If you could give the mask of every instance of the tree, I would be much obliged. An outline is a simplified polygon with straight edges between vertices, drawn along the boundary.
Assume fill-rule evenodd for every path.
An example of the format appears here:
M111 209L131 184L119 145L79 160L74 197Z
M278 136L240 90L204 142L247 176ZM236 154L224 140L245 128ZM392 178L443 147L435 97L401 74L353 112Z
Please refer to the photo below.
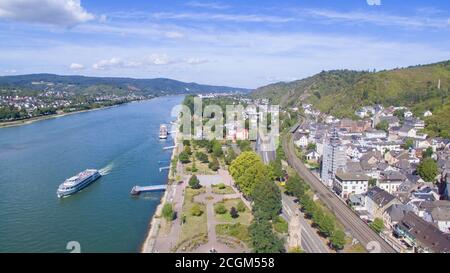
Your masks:
M201 188L200 182L199 181L196 175L192 175L191 178L190 178L188 183L190 187L194 189L198 189Z
M272 181L266 179L256 185L252 194L252 198L254 202L253 209L255 216L262 219L271 220L276 218L281 210L281 193L277 185Z
M371 188L376 186L377 182L377 179L375 178L371 178L370 180L369 178L368 184L369 182L369 187L371 187Z
M246 210L246 206L242 200L240 200L237 205L237 210L240 212L245 212Z
M212 153L213 151L214 156L218 158L223 156L223 153L222 146L219 142L215 141L212 148Z
M173 210L172 204L170 203L165 203L162 210L162 216L168 221L170 221L174 219L175 218L175 214Z
M387 120L383 120L377 124L376 127L377 130L382 130L388 132L389 128L389 124Z
M220 167L220 165L217 158L214 156L213 155L212 160L208 165L209 168L213 171L217 171Z
M215 207L215 212L218 214L224 214L228 211L227 210L223 203L218 203Z
M186 164L190 162L190 158L188 154L184 151L180 153L178 159L179 157L180 162L184 164Z
M190 211L193 216L201 216L203 214L203 210L201 208L199 204L196 203L192 206Z
M262 161L260 157L254 152L242 152L232 163L229 168L229 171L235 182L238 187L243 194L248 197L252 194L254 187L259 183L266 179L270 175L269 171L267 167Z
M345 234L341 229L337 229L332 235L330 238L330 242L333 248L337 250L340 250L344 248L345 244Z
M309 143L307 146L307 150L309 151L316 150L316 144L314 143Z
M252 248L253 252L258 253L279 253L284 251L283 241L276 236L273 232L272 225L268 221L264 220L257 220L255 218L249 228L250 241Z
M185 146L184 148L184 152L188 154L190 157L192 155L192 151L190 146Z
M428 147L423 153L423 158L431 158L431 156L432 156L434 152L433 153L433 149L432 147Z
M186 146L190 146L190 140L183 140L183 145Z
M313 200L309 197L308 196L304 196L300 201L303 209L305 212L307 216L311 218L315 214L316 210L318 210L317 206Z
M225 157L225 163L228 165L230 165L232 161L236 158L236 154L232 148L231 147L227 149L227 153Z
M280 159L276 159L276 160L270 162L269 165L271 172L272 176L273 174L273 179L281 180L281 179L284 175L284 170L283 172L281 161Z
M319 225L319 231L324 235L327 237L329 237L334 233L335 227L334 219L330 216L325 214L321 220L321 222Z
M300 177L296 174L294 175L289 177L285 185L285 189L287 194L295 196L300 199L302 198L305 193L309 188Z
M286 157L283 149L281 145L278 145L277 149L276 150L276 158L282 160L286 160Z
M208 163L209 161L207 154L206 154L202 152L196 152L196 154L195 155L198 160L203 163Z
M384 229L385 228L383 219L379 218L375 218L373 222L369 224L371 225L370 226L375 232L379 233L383 231Z
M425 158L425 159L421 161L421 162L417 168L418 173L424 181L429 182L433 182L435 178L438 174L438 166L436 162L431 158Z
M235 207L231 207L230 211L230 215L232 218L236 218L240 216L239 215L237 209Z
M411 138L407 138L405 141L404 145L403 143L403 148L407 150L408 150L414 147L414 143L412 139Z
M220 183L216 186L220 189L225 189L226 187L227 186L223 183Z

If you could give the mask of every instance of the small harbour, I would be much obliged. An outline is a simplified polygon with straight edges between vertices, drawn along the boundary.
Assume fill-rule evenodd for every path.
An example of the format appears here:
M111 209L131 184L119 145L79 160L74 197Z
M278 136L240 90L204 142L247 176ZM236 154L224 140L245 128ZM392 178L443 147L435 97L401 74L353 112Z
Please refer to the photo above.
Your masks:
M27 125L0 129L0 223L0 252L70 252L66 247L68 242L75 241L80 242L81 252L138 252L147 234L149 223L164 191L147 192L134 199L130 195L130 190L136 185L148 186L157 185L165 185L167 181L167 170L159 170L170 163L171 149L162 149L173 144L170 134L167 139L159 139L160 124L167 124L175 118L170 116L171 108L183 101L183 96L170 96L128 104L102 110L70 115L63 117L35 122ZM55 195L58 187L65 179L89 168L98 169L102 176L95 182L73 196L60 199Z

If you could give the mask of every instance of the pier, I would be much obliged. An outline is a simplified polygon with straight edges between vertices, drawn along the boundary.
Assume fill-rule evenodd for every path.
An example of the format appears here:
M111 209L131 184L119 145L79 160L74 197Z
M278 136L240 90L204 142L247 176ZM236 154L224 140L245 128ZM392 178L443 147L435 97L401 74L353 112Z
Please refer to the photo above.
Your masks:
M152 192L165 191L167 187L167 185L154 185L152 186L134 186L131 191L130 193L133 195L138 195L143 192Z
M162 170L166 170L170 169L170 166L165 166L167 167L160 167L159 169L160 173Z
M175 145L171 146L163 147L163 150L166 150L173 149L177 146Z

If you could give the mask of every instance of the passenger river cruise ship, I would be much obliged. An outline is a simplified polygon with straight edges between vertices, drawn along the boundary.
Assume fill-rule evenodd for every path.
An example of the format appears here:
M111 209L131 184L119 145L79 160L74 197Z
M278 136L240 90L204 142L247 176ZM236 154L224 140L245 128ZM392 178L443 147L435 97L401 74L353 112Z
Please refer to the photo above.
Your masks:
M68 196L74 194L87 186L96 180L101 177L101 175L98 170L94 169L88 169L82 172L81 172L77 175L69 178L64 181L59 187L57 191L57 196L60 198L66 196Z

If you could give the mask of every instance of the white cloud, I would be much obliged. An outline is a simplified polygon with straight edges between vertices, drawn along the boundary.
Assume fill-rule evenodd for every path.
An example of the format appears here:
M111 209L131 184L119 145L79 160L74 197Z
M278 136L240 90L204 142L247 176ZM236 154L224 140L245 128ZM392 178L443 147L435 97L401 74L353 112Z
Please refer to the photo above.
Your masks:
M84 65L77 63L71 63L70 65L70 69L73 70L81 70L85 68Z
M179 39L184 37L184 34L180 32L174 31L168 31L170 32L166 32L165 35L168 38L175 39Z
M94 63L92 67L96 70L104 70L116 67L123 67L125 66L125 62L119 58L115 57L113 57L109 59L104 59Z
M367 4L371 6L375 6L373 5L380 6L381 4L381 0L366 0Z
M285 23L295 21L295 18L276 16L267 15L261 14L241 14L219 13L188 13L190 12L182 13L160 12L152 14L155 19L176 20L187 20L208 21L212 20L217 21L247 22L252 22L259 23L263 22L270 23Z
M148 64L157 65L165 65L174 63L174 61L170 60L168 56L165 54L153 54L147 58L146 59L146 60Z
M228 9L229 7L228 5L212 2L206 2L192 1L185 4L188 6L199 8L216 9Z
M207 59L195 58L191 58L193 57L186 59L185 61L187 64L194 65L202 64L210 62L211 61Z
M342 12L333 10L319 9L304 9L299 11L299 15L308 17L312 17L316 19L321 19L328 20L328 22L337 22L360 23L368 23L383 26L395 26L409 28L446 28L445 19L436 17L436 16L431 17L405 16L395 15L379 12L362 12L358 11Z
M70 26L94 19L94 15L86 11L81 5L80 0L0 0L0 18L17 21L36 23L40 23L57 25Z

